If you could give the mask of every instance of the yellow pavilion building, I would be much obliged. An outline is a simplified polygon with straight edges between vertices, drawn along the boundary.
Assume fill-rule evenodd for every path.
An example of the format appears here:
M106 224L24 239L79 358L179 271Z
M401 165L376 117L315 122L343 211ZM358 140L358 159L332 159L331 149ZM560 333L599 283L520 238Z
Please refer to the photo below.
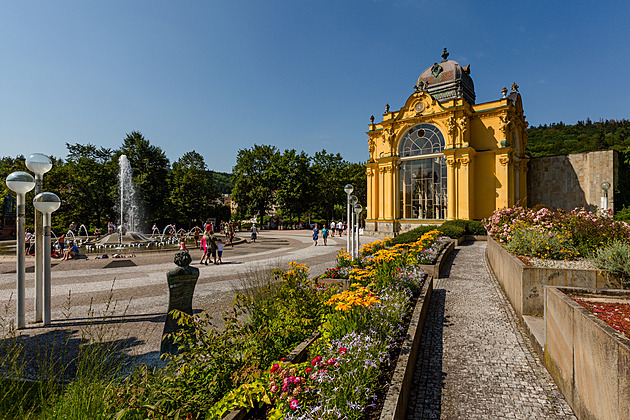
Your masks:
M387 104L382 122L375 122L372 115L368 135L370 157L367 165L367 215L365 225L367 231L382 234L390 234L407 231L422 224L432 224L454 219L481 219L490 216L494 210L510 206L525 200L527 193L526 123L518 87L514 82L510 92L504 86L501 99L479 104L475 103L474 85L470 75L470 66L463 67L454 60L448 60L448 53L445 48L441 61L423 71L417 81L414 92L399 111L390 111Z

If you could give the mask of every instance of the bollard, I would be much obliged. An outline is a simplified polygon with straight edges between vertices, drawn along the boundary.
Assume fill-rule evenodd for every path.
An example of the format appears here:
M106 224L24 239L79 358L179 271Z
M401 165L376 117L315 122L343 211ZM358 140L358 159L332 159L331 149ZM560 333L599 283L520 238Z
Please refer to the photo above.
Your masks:
M168 353L174 355L178 353L178 348L171 338L167 338L166 335L182 329L173 318L171 314L171 310L178 310L189 315L193 315L192 302L194 291L199 275L199 269L195 267L190 267L191 257L187 251L180 251L175 254L174 263L179 266L168 271L167 276L169 291L169 303L167 315L163 332L160 352L161 354Z

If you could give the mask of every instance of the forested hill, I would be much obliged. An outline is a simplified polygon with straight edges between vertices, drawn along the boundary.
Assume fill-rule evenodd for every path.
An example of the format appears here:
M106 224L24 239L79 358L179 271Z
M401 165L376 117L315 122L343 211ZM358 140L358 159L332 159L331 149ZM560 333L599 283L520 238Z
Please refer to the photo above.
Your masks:
M218 172L213 172L213 178L215 182L215 188L219 193L224 194L230 194L233 188L232 174L228 173Z
M630 121L623 119L618 121L614 120L605 120L593 123L588 117L585 121L579 121L574 125L566 125L562 122L528 128L528 141L525 152L531 157L537 157L568 154L611 149L617 150L620 154L620 160L628 160L630 156Z

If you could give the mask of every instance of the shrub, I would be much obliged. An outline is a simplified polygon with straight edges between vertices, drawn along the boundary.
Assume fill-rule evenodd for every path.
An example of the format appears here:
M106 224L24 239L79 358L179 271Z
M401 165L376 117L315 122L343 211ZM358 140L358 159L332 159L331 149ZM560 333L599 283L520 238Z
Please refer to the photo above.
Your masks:
M630 244L618 241L615 241L605 247L598 249L590 258L593 264L598 268L609 271L609 272L618 277L625 286L630 285Z
M456 219L454 220L450 220L443 223L441 227L448 226L456 226L464 229L466 235L487 235L487 232L482 222L471 220Z
M559 233L542 231L535 228L525 228L517 230L506 245L506 249L511 252L519 255L535 257L546 259L568 260L575 258L578 254L568 237Z
M456 239L461 237L465 235L466 233L465 229L458 226L450 225L442 225L437 228L442 234L449 237L453 239Z

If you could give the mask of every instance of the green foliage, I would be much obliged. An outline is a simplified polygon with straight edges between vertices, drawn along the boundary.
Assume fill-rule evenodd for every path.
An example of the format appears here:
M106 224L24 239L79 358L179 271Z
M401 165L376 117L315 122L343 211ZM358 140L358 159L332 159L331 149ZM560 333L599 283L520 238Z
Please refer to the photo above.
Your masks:
M304 152L298 153L293 149L287 150L279 157L276 168L277 174L279 181L275 193L275 197L281 209L288 215L300 215L308 211L315 197L315 190L311 178L311 173L308 156Z
M630 222L630 206L624 206L622 210L618 211L614 214L614 220L619 221Z
M477 221L458 219L450 220L443 223L441 227L450 226L456 226L464 229L465 235L487 235L487 232L482 222Z
M506 249L511 252L519 255L558 260L568 260L576 258L578 254L569 237L557 232L542 231L535 228L523 228L515 231L512 237L506 245Z
M174 207L173 209L177 216L177 220L184 220L188 221L188 226L201 225L209 216L213 201L218 195L215 190L211 171L208 172L203 156L193 150L184 154L180 159L173 163L171 173L171 191L170 200Z
M461 227L462 223L468 221L448 221L439 226L421 226L401 234L391 239L388 245L404 244L418 241L425 233L436 229L441 232L442 235L455 239L464 236L467 232L465 228ZM474 221L471 225L471 229L478 229Z
M212 171L216 191L221 194L231 194L233 187L234 189L234 184L232 180L232 174L228 173Z
M596 267L608 271L617 277L626 286L630 285L630 245L626 242L614 241L607 246L601 248L594 252L590 259Z
M451 238L454 239L460 238L466 234L466 230L463 228L458 226L445 224L438 227L437 226L437 230L441 232L442 234Z
M258 214L261 221L265 214L274 202L274 192L278 185L280 180L277 169L277 165L281 154L275 146L255 145L250 149L243 149L239 150L233 172L234 188L232 192L232 198L241 208L246 208L249 214Z

